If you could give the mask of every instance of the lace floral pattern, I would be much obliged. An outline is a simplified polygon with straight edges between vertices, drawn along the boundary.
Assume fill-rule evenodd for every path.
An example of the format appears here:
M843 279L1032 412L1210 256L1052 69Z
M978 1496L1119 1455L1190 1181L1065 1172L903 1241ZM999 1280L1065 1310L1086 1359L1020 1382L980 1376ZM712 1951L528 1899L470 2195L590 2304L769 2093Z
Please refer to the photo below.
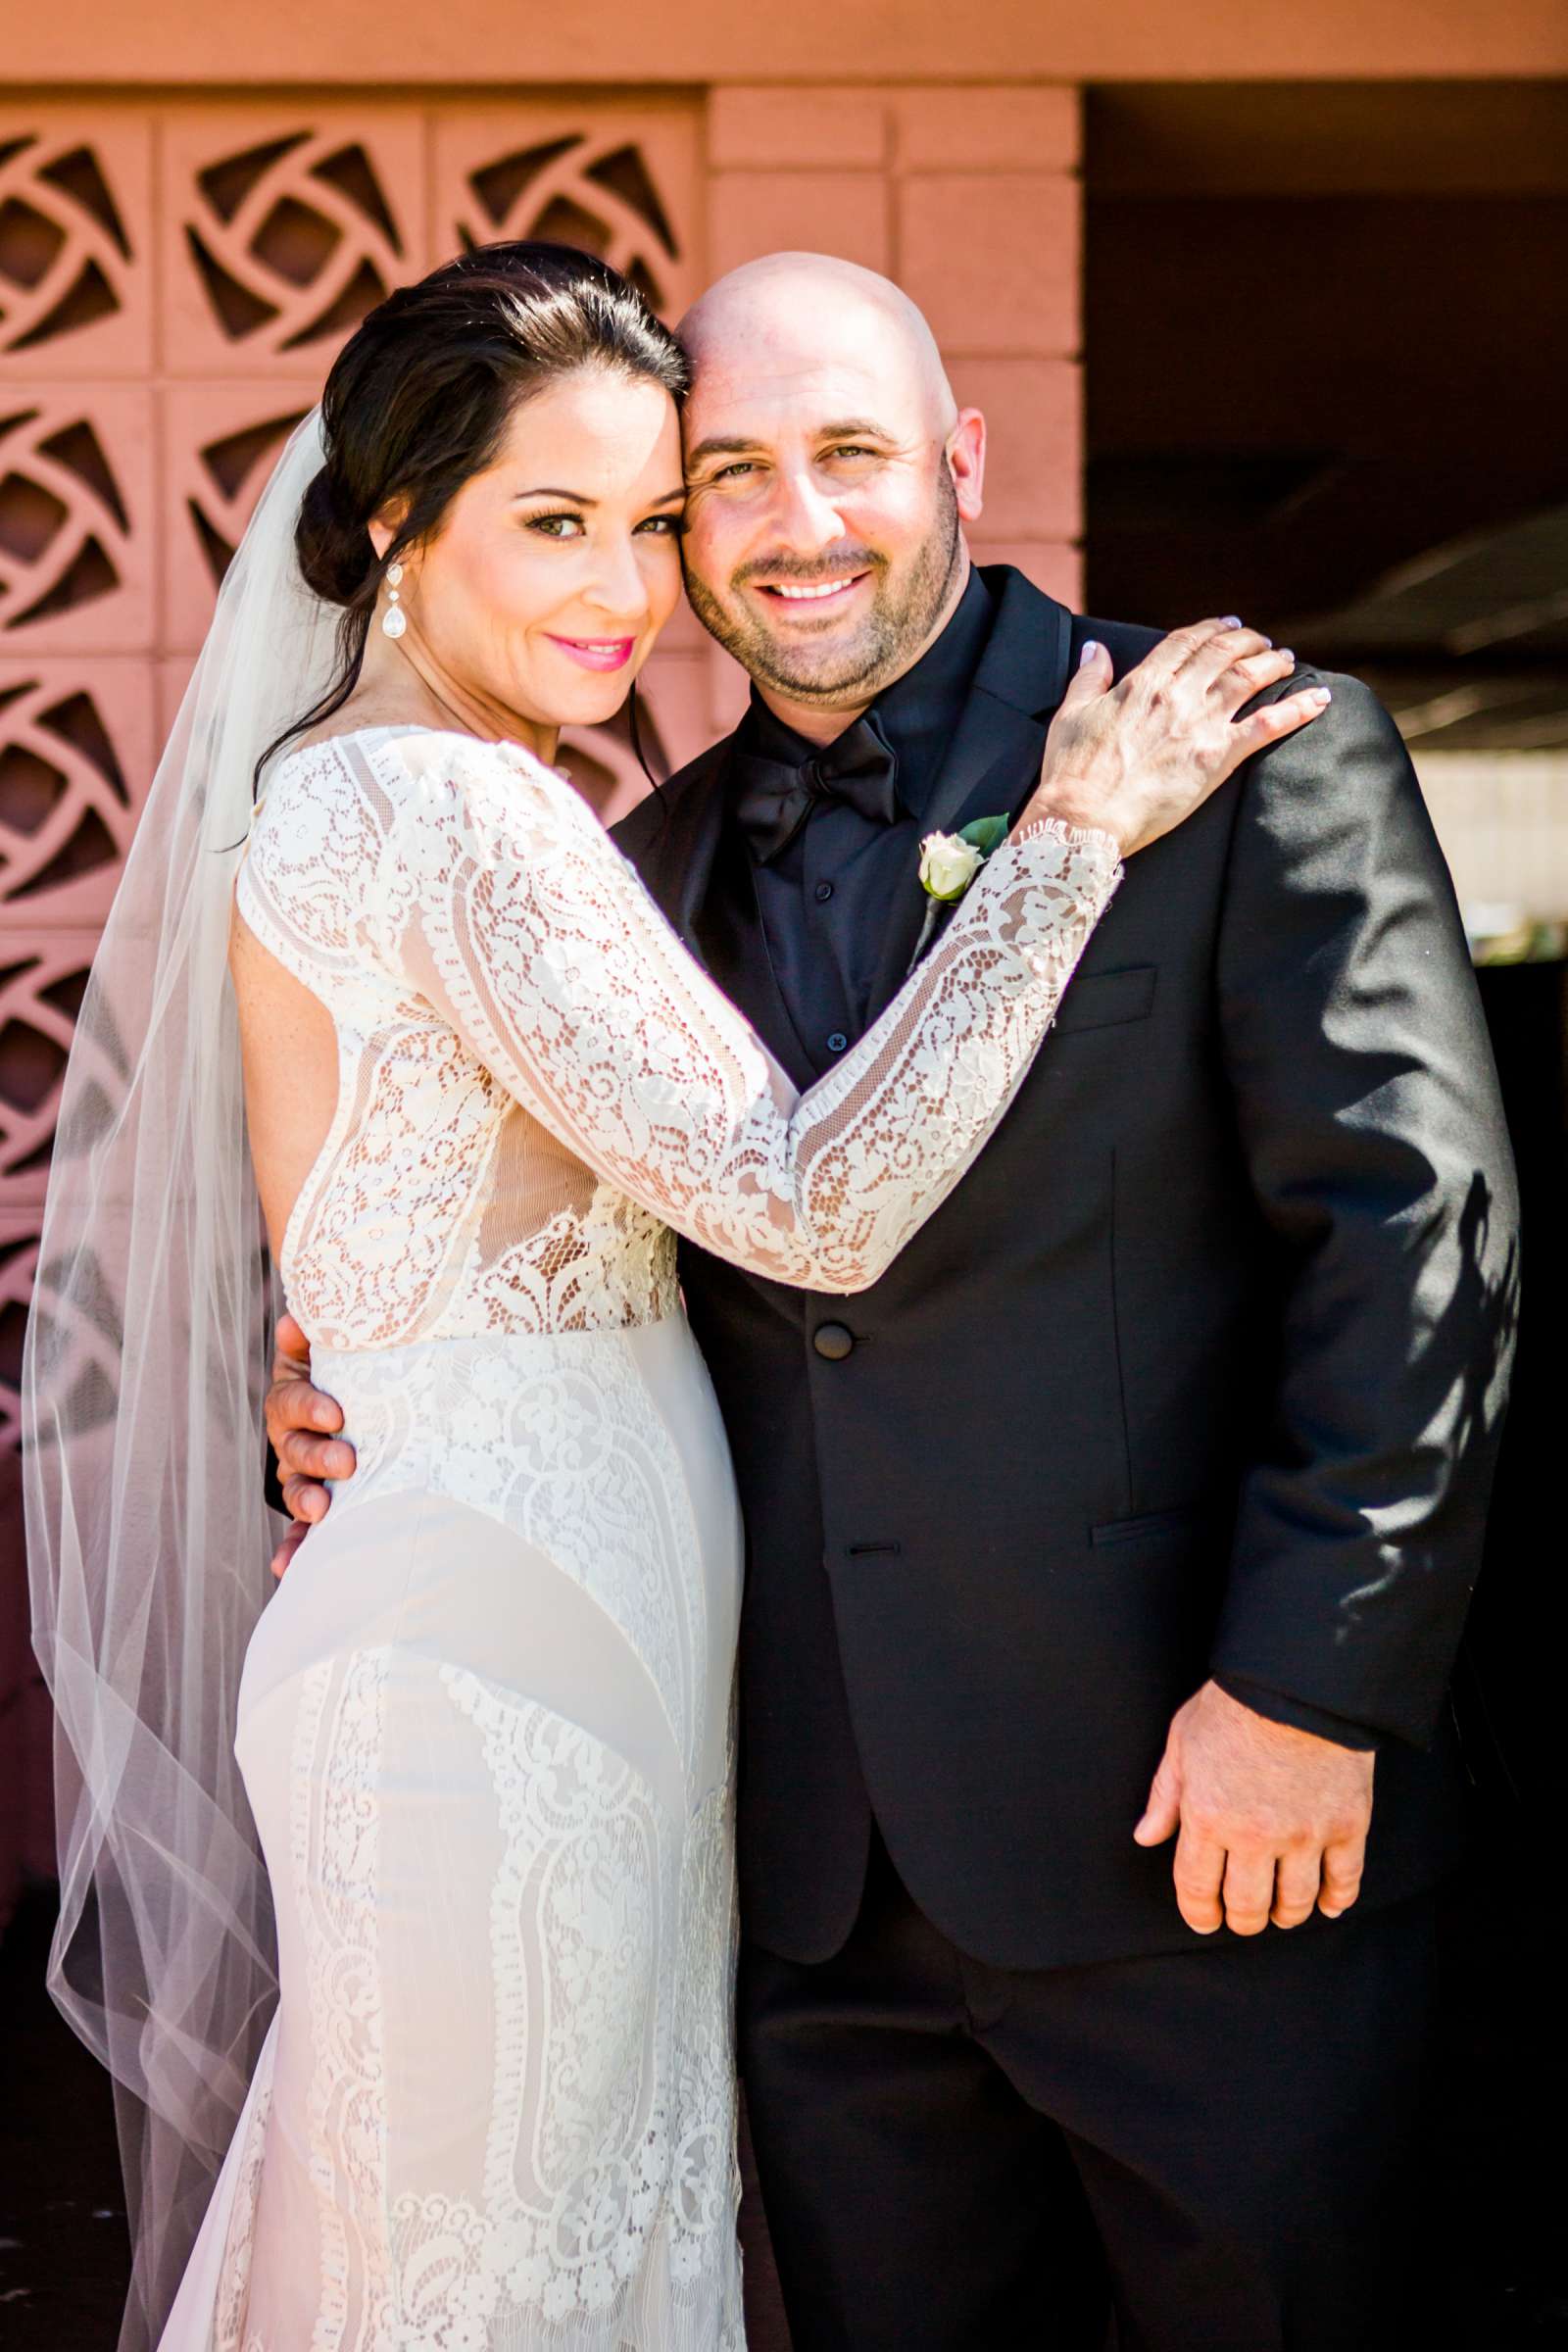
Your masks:
M375 2223L385 2203L384 2083L378 1936L380 1789L384 1693L390 1655L384 1648L354 1652L342 1667L325 1661L306 1676L295 1740L294 1883L306 1908L310 1972L309 2008L315 2041L308 2120L309 2171L323 2238L318 2310L310 2352L370 2352L392 2344L392 2283Z
M680 1463L617 1332L576 1334L569 1348L500 1339L317 1354L315 1377L342 1404L357 1452L357 1476L337 1506L354 1510L397 1491L448 1494L496 1519L556 1561L595 1600L635 1650L659 1693L688 1773L695 1772L710 1731L703 1706L709 1639L704 1588L690 1571L699 1545Z
M686 2289L715 2275L734 2240L741 2186L736 2141L738 2115L729 2023L733 2014L738 1933L734 1871L733 1763L723 1786L711 1791L689 1825L685 1841L670 2065L670 2154L667 2198L671 2277Z
M461 2282L443 2286L443 2306L489 2329L503 2300L558 2323L576 2311L603 2315L620 2300L645 2260L648 2237L662 2210L668 2140L660 2098L669 2020L671 1864L681 1842L627 1765L592 1737L537 1705L519 1704L470 1672L449 1669L443 1679L455 1704L478 1727L499 1798L506 1846L492 1895L492 1948L509 1956L497 1982L496 2088L487 2147L482 2209L442 2198L402 2199L394 2213L404 2275L415 2261L427 2265L438 2231L448 2248L443 2268L461 2262ZM552 2087L548 2101L529 2094L532 2069L542 2069Z
M377 1995L375 1779L381 1747L386 1653L375 1650L313 1674L298 1720L297 1826L312 1898L313 2059L309 2159L326 2237L312 2352L482 2352L499 2345L739 2344L733 2069L727 2026L733 1917L728 1787L713 1793L689 1826L668 1820L631 1767L588 1732L463 1668L440 1671L451 1703L478 1734L497 1800L503 1844L490 1894L495 2050L481 2194L393 2191L383 2129L386 2064ZM241 2317L250 2258L241 2248L224 2283L224 2312ZM642 2332L638 2302L661 2276L673 2304ZM242 2236L247 2206L237 2206L232 2235Z
M238 2178L228 2224L220 2288L212 2334L213 2352L266 2352L258 2337L244 2335L259 2192L263 2174L270 2107L270 2044L263 2056L242 2128L243 2139Z
M358 1473L257 1631L238 1745L278 1895L281 1999L276 2067L253 2084L214 2308L165 2352L740 2352L732 1998L735 1947L731 1688L740 1571L738 1515L715 1406L676 1307L675 1231L758 1271L826 1292L864 1287L958 1180L1009 1101L1117 876L1110 843L1043 826L995 856L909 986L827 1080L799 1098L736 1010L705 979L570 787L518 751L423 730L373 730L308 748L282 763L257 820L236 894L243 920L332 1016L337 1105L282 1237L284 1286L358 1449Z
M829 1293L865 1288L961 1176L995 1125L1046 1029L1120 870L1109 839L1046 822L1015 836L990 860L913 980L829 1076L799 1098L737 1010L705 979L572 787L518 749L430 731L379 729L321 742L282 763L259 816L238 887L238 908L259 937L332 1008L341 1048L338 1110L284 1238L283 1270L292 1304L320 1343L356 1348L488 1329L522 1331L648 1320L673 1303L667 1226L755 1271Z

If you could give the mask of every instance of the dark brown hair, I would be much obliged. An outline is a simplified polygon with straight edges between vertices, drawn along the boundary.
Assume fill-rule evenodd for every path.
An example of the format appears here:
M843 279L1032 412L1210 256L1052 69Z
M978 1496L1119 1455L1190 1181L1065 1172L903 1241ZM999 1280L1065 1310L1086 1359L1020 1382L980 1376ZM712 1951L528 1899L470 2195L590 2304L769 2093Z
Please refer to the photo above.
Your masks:
M564 376L594 367L661 384L678 401L687 389L690 370L682 347L632 286L602 260L563 244L523 241L479 247L395 293L367 316L330 369L320 404L325 462L306 491L296 530L296 550L305 581L318 596L342 609L337 671L324 694L266 750L256 771L296 737L340 710L356 685L385 570L409 548L433 535L462 485L494 462L514 408ZM406 517L384 556L376 555L367 526L389 501L406 500Z

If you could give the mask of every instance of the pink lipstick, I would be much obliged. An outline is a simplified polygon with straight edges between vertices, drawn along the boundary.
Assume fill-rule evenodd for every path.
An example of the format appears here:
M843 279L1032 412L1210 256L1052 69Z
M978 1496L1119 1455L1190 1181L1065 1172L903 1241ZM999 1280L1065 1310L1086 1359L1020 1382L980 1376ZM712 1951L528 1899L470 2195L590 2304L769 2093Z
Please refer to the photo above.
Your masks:
M583 667L600 672L612 672L625 666L635 650L635 637L578 640L548 633L559 648Z

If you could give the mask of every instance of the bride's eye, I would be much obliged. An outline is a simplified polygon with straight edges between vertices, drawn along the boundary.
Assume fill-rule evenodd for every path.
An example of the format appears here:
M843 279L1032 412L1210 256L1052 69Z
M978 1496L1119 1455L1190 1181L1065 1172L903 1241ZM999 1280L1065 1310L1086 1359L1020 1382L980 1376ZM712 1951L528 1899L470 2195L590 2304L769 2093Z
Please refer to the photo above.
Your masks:
M566 511L536 515L529 518L525 527L548 538L561 539L581 535L583 528L581 516Z
M638 533L677 538L683 535L686 527L683 515L666 515L650 516L637 526Z

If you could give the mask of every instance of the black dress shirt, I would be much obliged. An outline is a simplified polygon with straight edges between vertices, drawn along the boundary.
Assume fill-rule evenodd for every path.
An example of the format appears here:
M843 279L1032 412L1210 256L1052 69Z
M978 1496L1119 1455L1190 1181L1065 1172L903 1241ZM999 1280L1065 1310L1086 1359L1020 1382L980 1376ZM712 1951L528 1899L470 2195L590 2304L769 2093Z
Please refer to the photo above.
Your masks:
M729 825L724 858L750 868L750 886L777 986L808 1064L822 1073L860 1036L880 1008L872 1000L874 976L894 892L906 890L914 906L919 905L918 862L924 813L941 774L943 760L991 632L995 607L977 569L973 571L944 631L915 664L882 693L871 707L897 760L898 821L883 824L842 800L817 805L787 848L767 864L758 858L736 825ZM742 748L769 759L801 765L818 749L778 718L755 692L736 741Z

